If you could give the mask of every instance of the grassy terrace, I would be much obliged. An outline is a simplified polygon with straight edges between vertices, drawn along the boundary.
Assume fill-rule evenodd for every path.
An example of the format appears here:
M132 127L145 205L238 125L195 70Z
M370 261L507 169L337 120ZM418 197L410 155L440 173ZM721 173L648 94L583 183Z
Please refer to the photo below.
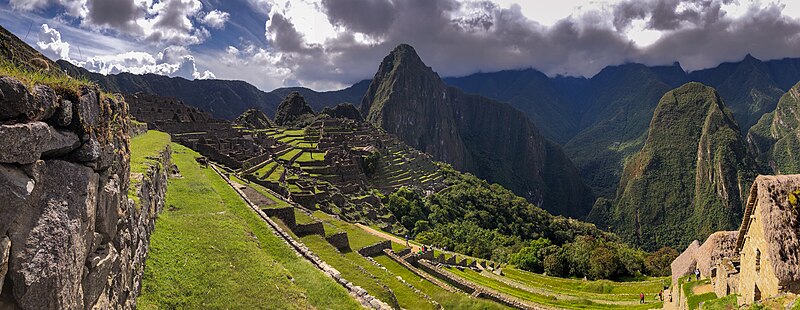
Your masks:
M385 255L381 255L373 258L390 272L400 277L439 303L446 309L507 309L502 305L482 299L471 297L465 294L449 292L425 279L420 277Z
M659 290L652 292L642 290L647 297L645 304L638 304L638 295L632 298L627 296L620 297L620 300L598 299L596 294L582 293L578 293L572 295L556 291L549 291L540 287L547 287L547 282L540 282L530 286L524 285L511 285L505 282L492 277L483 275L470 269L460 270L453 268L448 268L450 272L458 276L481 286L493 289L499 292L540 305L556 307L566 309L654 309L662 307L662 303L653 301L653 297ZM554 280L561 280L558 278L548 278ZM645 288L649 284L645 284Z
M290 160L295 156L303 151L300 149L293 149L278 158L289 161Z
M170 144L171 139L169 134L157 131L149 130L147 133L134 137L130 139L131 157L130 156L131 173L145 173L149 164L155 162L147 157L155 157Z
M201 168L194 160L198 154L180 145L172 144L174 161L184 178L170 179L165 209L156 223L156 229L151 238L151 245L144 276L142 293L138 300L140 309L305 309L309 308L328 309L361 309L359 305L347 294L346 290L294 253L284 242L274 235L266 225L213 170Z
M165 149L170 143L171 139L169 134L151 130L143 134L130 139L130 173L143 174L147 171L149 165L158 162L149 158L157 157L161 151ZM137 195L137 184L141 183L141 178L133 176L130 180L131 183L128 190L127 196L133 199L138 207L139 199Z
M248 184L247 181L242 180L234 176L230 176L234 181L240 184L246 184L261 194L265 196L276 203L268 206L271 208L280 208L285 207L290 205L285 201L277 197L264 187L252 182Z
M401 265L384 256L374 257L386 270L375 265L367 259L359 255L355 250L365 245L370 245L383 240L366 232L353 224L337 220L322 212L316 211L310 220L320 219L324 223L327 235L340 231L346 231L353 251L340 253L336 250L319 235L311 235L298 238L323 260L341 272L342 276L382 300L391 304L397 303L401 307L407 309L436 309L436 306L425 298L425 294L448 309L504 309L504 307L491 301L473 298L468 295L460 293L451 293L416 275ZM398 276L423 293L419 294L397 279ZM304 220L308 220L308 215L303 214ZM398 250L404 248L396 244ZM296 217L302 213L296 211ZM275 219L284 226L279 219Z

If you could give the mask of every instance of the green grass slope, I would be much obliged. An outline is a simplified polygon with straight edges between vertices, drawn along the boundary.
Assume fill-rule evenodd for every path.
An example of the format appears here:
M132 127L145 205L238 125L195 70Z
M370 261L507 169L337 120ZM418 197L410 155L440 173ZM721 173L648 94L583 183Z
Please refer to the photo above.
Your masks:
M782 96L775 110L766 114L749 130L747 140L748 144L763 165L777 174L793 174L800 173L800 128L800 91L800 82Z
M613 230L623 237L650 250L666 245L682 249L694 239L704 240L710 233L719 230L728 230L738 227L741 218L742 200L756 174L756 164L747 151L737 125L715 90L702 84L693 82L684 85L665 94L656 109L650 124L648 135L641 150L627 163L618 187L618 195L608 218Z
M230 187L210 169L202 169L194 160L199 154L178 144L172 144L174 161L184 177L170 180L165 209L157 221L145 270L142 293L138 300L140 309L359 309L360 305L353 300L344 289L293 252L253 213ZM137 146L135 140L131 148L136 152Z

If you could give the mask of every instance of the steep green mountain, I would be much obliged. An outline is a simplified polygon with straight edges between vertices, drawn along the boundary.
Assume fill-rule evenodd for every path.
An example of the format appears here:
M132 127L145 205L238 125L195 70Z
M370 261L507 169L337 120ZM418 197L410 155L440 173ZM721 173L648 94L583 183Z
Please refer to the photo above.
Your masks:
M449 85L507 103L524 112L540 129L544 136L562 144L565 151L579 169L585 181L599 196L613 198L625 161L641 147L653 111L660 97L669 90L690 81L698 81L718 89L721 97L733 113L743 134L765 113L773 110L780 96L800 79L800 59L789 58L763 62L749 55L741 61L721 64L717 67L687 73L676 63L666 66L646 66L639 64L628 64L607 67L591 78L558 77L548 78L534 69L474 74L470 76L444 79Z
M395 135L408 144L432 155L436 159L452 164L457 169L471 172L484 179L501 184L552 213L578 217L584 216L588 212L593 199L591 191L583 184L577 171L558 145L546 140L521 112L508 105L476 95L465 94L456 88L447 86L432 69L424 64L411 46L401 45L384 58L362 102L361 111L367 121Z
M800 83L798 83L781 97L774 111L766 114L748 131L747 141L750 148L757 156L760 162L770 170L777 174L793 174L800 173L800 114Z
M619 183L616 200L607 211L593 210L593 221L607 223L615 232L650 251L666 244L681 249L694 239L702 239L717 230L729 230L738 227L741 217L742 205L748 186L757 174L756 162L750 157L732 114L725 106L718 93L712 88L695 82L691 82L668 92L661 98L654 112L643 147L627 163Z
M141 92L176 98L188 104L202 109L211 113L217 118L228 119L232 120L248 109L257 108L270 115L274 115L278 105L287 95L293 92L298 92L307 98L307 102L315 111L344 102L356 102L360 101L369 82L363 81L343 90L324 92L318 92L305 88L285 88L277 89L271 92L265 92L244 81L224 80L189 80L178 77L170 77L152 74L139 75L128 73L105 75L92 72L63 60L58 60L57 64L70 75L76 77L84 77L97 83L105 89L112 92L133 93Z

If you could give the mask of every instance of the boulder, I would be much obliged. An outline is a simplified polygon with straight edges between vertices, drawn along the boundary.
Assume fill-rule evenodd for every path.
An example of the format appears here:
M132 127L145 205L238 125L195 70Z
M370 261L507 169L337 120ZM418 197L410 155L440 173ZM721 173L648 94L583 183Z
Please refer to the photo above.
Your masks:
M50 131L48 125L43 122L31 122L25 123L9 125L0 125L0 143L3 147L0 150L0 163L8 163L29 164L34 162L40 158L42 151L42 146L50 142Z
M33 109L33 108L30 102L32 96L28 92L27 87L19 81L10 77L0 77L0 120L5 120L15 118Z
M88 250L92 243L94 226L94 208L96 204L99 175L86 166L59 160L47 160L41 175L43 190L41 200L31 212L20 214L9 230L12 243L8 276L12 279L12 292L19 306L25 309L70 309L83 308L83 291L81 287Z
M73 113L77 116L76 120L80 123L78 125L85 131L89 131L90 128L96 127L100 119L100 106L96 91L92 90L87 87L80 87L80 96L76 105L73 106Z
M49 157L64 155L74 150L80 145L80 141L78 137L75 133L68 131L49 127L46 123L37 121L35 122L7 125L0 125L0 145L4 146L0 151L0 163L30 164L42 157L42 155Z
M0 235L4 235L8 228L15 219L19 210L27 207L33 199L33 195L36 181L22 170L13 165L0 164L0 200L3 202L0 206Z
M22 82L10 77L0 77L0 120L19 119L29 121L36 121L48 119L54 114L59 105L59 97L52 88L41 85L38 85L29 92L27 88Z

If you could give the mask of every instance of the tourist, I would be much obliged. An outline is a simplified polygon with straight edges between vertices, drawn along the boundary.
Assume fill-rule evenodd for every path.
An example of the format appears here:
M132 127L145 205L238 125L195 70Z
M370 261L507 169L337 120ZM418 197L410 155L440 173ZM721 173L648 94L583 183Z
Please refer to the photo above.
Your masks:
M644 304L645 302L645 295L642 293L640 293L640 304Z
M700 271L698 267L695 271L696 280L698 280L699 282L700 278Z
M409 238L407 234L405 236L406 247L409 247Z
M658 295L658 299L661 301L663 301L663 290L661 290Z

